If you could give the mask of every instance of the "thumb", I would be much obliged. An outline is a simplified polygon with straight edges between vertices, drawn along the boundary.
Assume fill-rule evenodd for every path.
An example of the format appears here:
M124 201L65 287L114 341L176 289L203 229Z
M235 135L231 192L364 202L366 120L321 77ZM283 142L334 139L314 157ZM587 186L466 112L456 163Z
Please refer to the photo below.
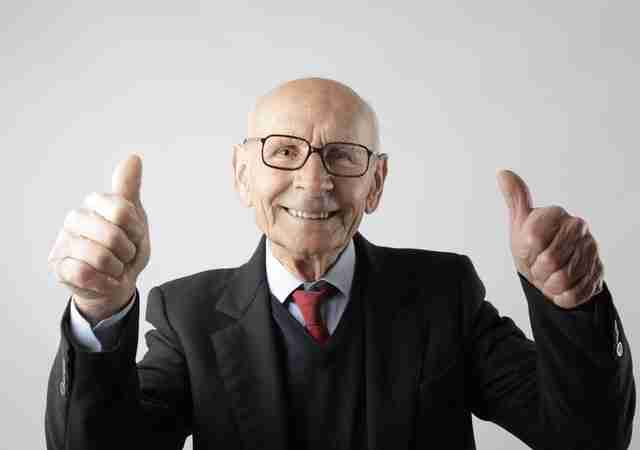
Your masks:
M131 154L124 160L119 163L115 169L112 176L112 192L121 196L132 202L137 206L141 206L140 193L142 178L142 160L140 156L136 154Z
M517 227L521 226L530 213L533 208L533 203L531 194L527 185L522 178L515 173L509 170L500 170L497 174L498 184L510 212L510 224Z

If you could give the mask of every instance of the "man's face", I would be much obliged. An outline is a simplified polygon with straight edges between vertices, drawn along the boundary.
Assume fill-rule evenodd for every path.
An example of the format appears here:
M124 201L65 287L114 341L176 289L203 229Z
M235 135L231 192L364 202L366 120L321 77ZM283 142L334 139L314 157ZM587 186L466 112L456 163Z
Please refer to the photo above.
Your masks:
M257 225L271 241L291 256L304 259L334 254L342 249L357 231L365 211L371 213L376 209L386 174L386 161L371 157L367 171L361 178L337 177L327 174L318 153L312 154L301 169L290 171L274 169L261 162L261 142L254 140L236 148L234 160L237 187L246 204L255 208ZM258 104L250 125L249 137L264 137L270 134L287 134L305 138L316 148L333 141L345 141L363 144L373 150L375 146L375 129L369 116L363 112L361 104L341 86L302 84L273 94ZM322 218L300 217L300 213L315 217L322 214Z

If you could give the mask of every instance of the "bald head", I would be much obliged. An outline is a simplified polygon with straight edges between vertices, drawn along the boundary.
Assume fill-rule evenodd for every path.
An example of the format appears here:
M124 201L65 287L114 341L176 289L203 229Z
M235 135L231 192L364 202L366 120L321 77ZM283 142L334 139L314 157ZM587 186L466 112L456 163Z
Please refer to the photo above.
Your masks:
M313 141L348 140L365 140L364 144L374 151L379 150L379 136L377 116L371 106L352 89L344 84L333 80L320 78L304 78L287 82L277 87L258 99L254 110L249 114L248 129L248 136L263 136L271 133L304 134L301 136Z
M365 213L372 214L378 207L388 169L386 157L379 155L363 157L362 151L345 145L325 146L329 143L346 142L363 145L372 151L379 151L377 119L371 107L348 86L332 80L316 78L306 78L288 82L279 86L257 100L255 108L249 115L248 137L255 138L276 134L303 138L316 148L324 147L324 151L312 154L299 141L277 137L267 142L251 139L234 147L233 165L235 185L244 204L254 208L258 227L269 239L272 251L278 260L300 279L316 280L328 269L354 236Z

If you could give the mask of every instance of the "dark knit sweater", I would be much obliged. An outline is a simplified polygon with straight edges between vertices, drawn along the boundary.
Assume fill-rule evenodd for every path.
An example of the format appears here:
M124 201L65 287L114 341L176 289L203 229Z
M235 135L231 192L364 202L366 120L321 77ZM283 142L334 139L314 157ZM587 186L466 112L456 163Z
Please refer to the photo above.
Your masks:
M284 369L285 384L289 415L289 430L290 448L314 450L353 449L365 448L364 396L363 343L364 334L362 309L359 298L351 298L334 332L324 345L319 344L289 312L286 305L290 298L283 304L272 296L271 300L277 340Z

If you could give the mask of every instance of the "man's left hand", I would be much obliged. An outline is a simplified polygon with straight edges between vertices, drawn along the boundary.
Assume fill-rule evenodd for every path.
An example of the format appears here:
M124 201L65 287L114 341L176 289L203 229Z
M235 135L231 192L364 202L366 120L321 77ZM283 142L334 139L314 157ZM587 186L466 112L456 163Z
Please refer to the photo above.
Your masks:
M525 182L514 171L502 170L497 174L499 186L510 212L510 234L511 250L517 270L532 284L557 305L566 309L575 307L590 300L603 289L604 268L599 256L598 247L584 219L570 215L562 207L553 206L534 208L530 192Z

